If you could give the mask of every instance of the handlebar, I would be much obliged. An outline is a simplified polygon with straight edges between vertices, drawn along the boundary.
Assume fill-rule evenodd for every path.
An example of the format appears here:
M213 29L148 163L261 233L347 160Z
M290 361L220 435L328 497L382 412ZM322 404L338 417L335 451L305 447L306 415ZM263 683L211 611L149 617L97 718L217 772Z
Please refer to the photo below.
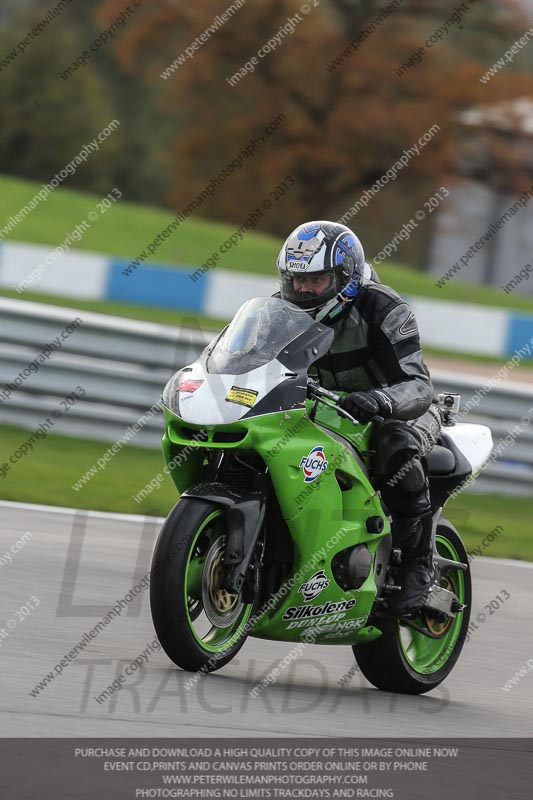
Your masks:
M362 424L357 420L348 412L339 406L341 396L324 388L314 380L308 377L308 395L314 398L328 407L333 409L340 415L350 420L355 424ZM384 420L383 416L377 415L371 421L375 424L381 424ZM334 405L324 400L324 398L331 400Z

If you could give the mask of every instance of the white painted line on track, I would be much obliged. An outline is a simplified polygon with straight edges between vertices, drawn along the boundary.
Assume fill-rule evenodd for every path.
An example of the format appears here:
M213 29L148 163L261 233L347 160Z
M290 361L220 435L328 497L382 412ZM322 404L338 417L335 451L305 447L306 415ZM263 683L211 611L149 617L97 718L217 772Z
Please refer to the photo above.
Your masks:
M78 511L83 511L95 518L135 522L141 523L148 518L157 522L163 523L165 518L161 517L154 517L147 515L123 514L111 512L98 511L87 509L82 509L54 506L7 501L0 501L0 507L10 508L17 510L25 510L33 512L43 512L53 514L73 515Z

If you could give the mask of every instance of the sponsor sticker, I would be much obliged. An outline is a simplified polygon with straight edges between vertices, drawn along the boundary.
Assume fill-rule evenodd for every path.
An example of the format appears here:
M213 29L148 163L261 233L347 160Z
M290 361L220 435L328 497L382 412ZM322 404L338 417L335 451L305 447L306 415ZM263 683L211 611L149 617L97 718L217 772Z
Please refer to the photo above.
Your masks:
M325 629L330 629L331 623L341 620L346 616L346 612L338 612L328 616L292 621L287 626L287 630L295 629L310 628L321 632Z
M354 619L343 619L347 614L343 612L315 619L297 620L289 623L286 630L302 629L306 629L324 638L337 638L350 632L364 627L367 621L367 616Z
M226 401L252 408L258 396L258 392L254 390L241 388L236 386L232 386L225 398Z
M323 590L329 586L330 582L323 569L314 574L311 578L300 586L298 591L303 595L305 601L311 600L317 597Z
M327 602L323 604L315 606L294 606L287 609L283 615L282 619L286 620L301 619L311 617L321 616L349 610L355 606L355 599L345 600L337 602Z
M291 271L297 270L298 271L304 271L308 269L309 265L306 261L296 260L287 260L287 269Z
M325 455L323 446L319 445L312 449L307 456L302 457L299 465L302 469L304 474L304 482L310 483L316 480L319 476L328 466L328 461Z
M352 620L341 621L333 623L330 627L330 631L335 632L347 631L364 627L367 617L363 617Z
M353 620L348 620L344 622L335 623L328 627L329 630L323 638L330 639L334 639L345 634L349 633L349 631L359 629L364 627L368 617L363 617Z

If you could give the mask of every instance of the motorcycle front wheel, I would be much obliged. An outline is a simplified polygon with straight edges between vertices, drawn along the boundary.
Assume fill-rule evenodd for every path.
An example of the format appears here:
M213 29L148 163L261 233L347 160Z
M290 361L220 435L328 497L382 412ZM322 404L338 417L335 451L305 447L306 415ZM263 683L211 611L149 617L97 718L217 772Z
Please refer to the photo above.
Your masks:
M185 670L208 672L218 669L230 661L245 642L253 611L253 604L243 602L238 594L228 592L223 585L226 532L226 514L224 509L212 502L196 498L183 498L175 506L164 523L153 554L150 593L151 614L158 638L164 651L175 664Z
M413 622L430 630L432 637L415 630L398 620L387 620L379 625L383 635L369 644L353 646L354 656L361 671L368 681L378 688L386 691L411 694L422 694L435 688L448 676L458 659L464 644L469 624L472 593L470 567L466 570L447 570L441 576L440 585L456 594L458 601L467 606L454 617L443 621L433 618L429 612L424 612ZM437 553L447 559L468 564L468 556L460 536L450 523L437 525L435 542Z

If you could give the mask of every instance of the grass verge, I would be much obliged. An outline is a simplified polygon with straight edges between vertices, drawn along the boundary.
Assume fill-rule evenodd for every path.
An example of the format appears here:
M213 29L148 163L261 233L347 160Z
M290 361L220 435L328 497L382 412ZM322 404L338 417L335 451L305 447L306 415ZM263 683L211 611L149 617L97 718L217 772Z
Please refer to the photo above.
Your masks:
M5 500L82 508L115 512L160 515L165 516L177 499L177 492L169 476L165 475L160 489L145 499L142 504L137 504L133 498L151 479L163 470L164 464L162 451L126 445L87 483L78 492L71 487L98 461L112 443L89 440L49 433L46 437L37 441L33 449L27 456L12 464L6 476L0 479L0 498ZM17 427L1 425L0 430L3 456L2 463L9 462L9 458L28 437L28 431Z
M138 256L173 219L173 213L166 209L131 203L120 200L88 230L76 247L106 254L130 261ZM441 288L435 286L435 277L401 264L389 263L378 267L381 280L403 295L415 295L506 308L533 313L533 298L514 293L506 295L501 289L451 280ZM100 197L62 187L55 190L7 235L6 239L58 247L74 228L94 210ZM181 223L176 232L163 241L149 261L158 262L170 268L174 265L199 266L225 242L238 226L218 223L193 217ZM225 269L273 275L277 256L282 243L281 239L249 230L238 245L220 256L219 265ZM36 182L0 175L0 224L21 210L41 188Z

